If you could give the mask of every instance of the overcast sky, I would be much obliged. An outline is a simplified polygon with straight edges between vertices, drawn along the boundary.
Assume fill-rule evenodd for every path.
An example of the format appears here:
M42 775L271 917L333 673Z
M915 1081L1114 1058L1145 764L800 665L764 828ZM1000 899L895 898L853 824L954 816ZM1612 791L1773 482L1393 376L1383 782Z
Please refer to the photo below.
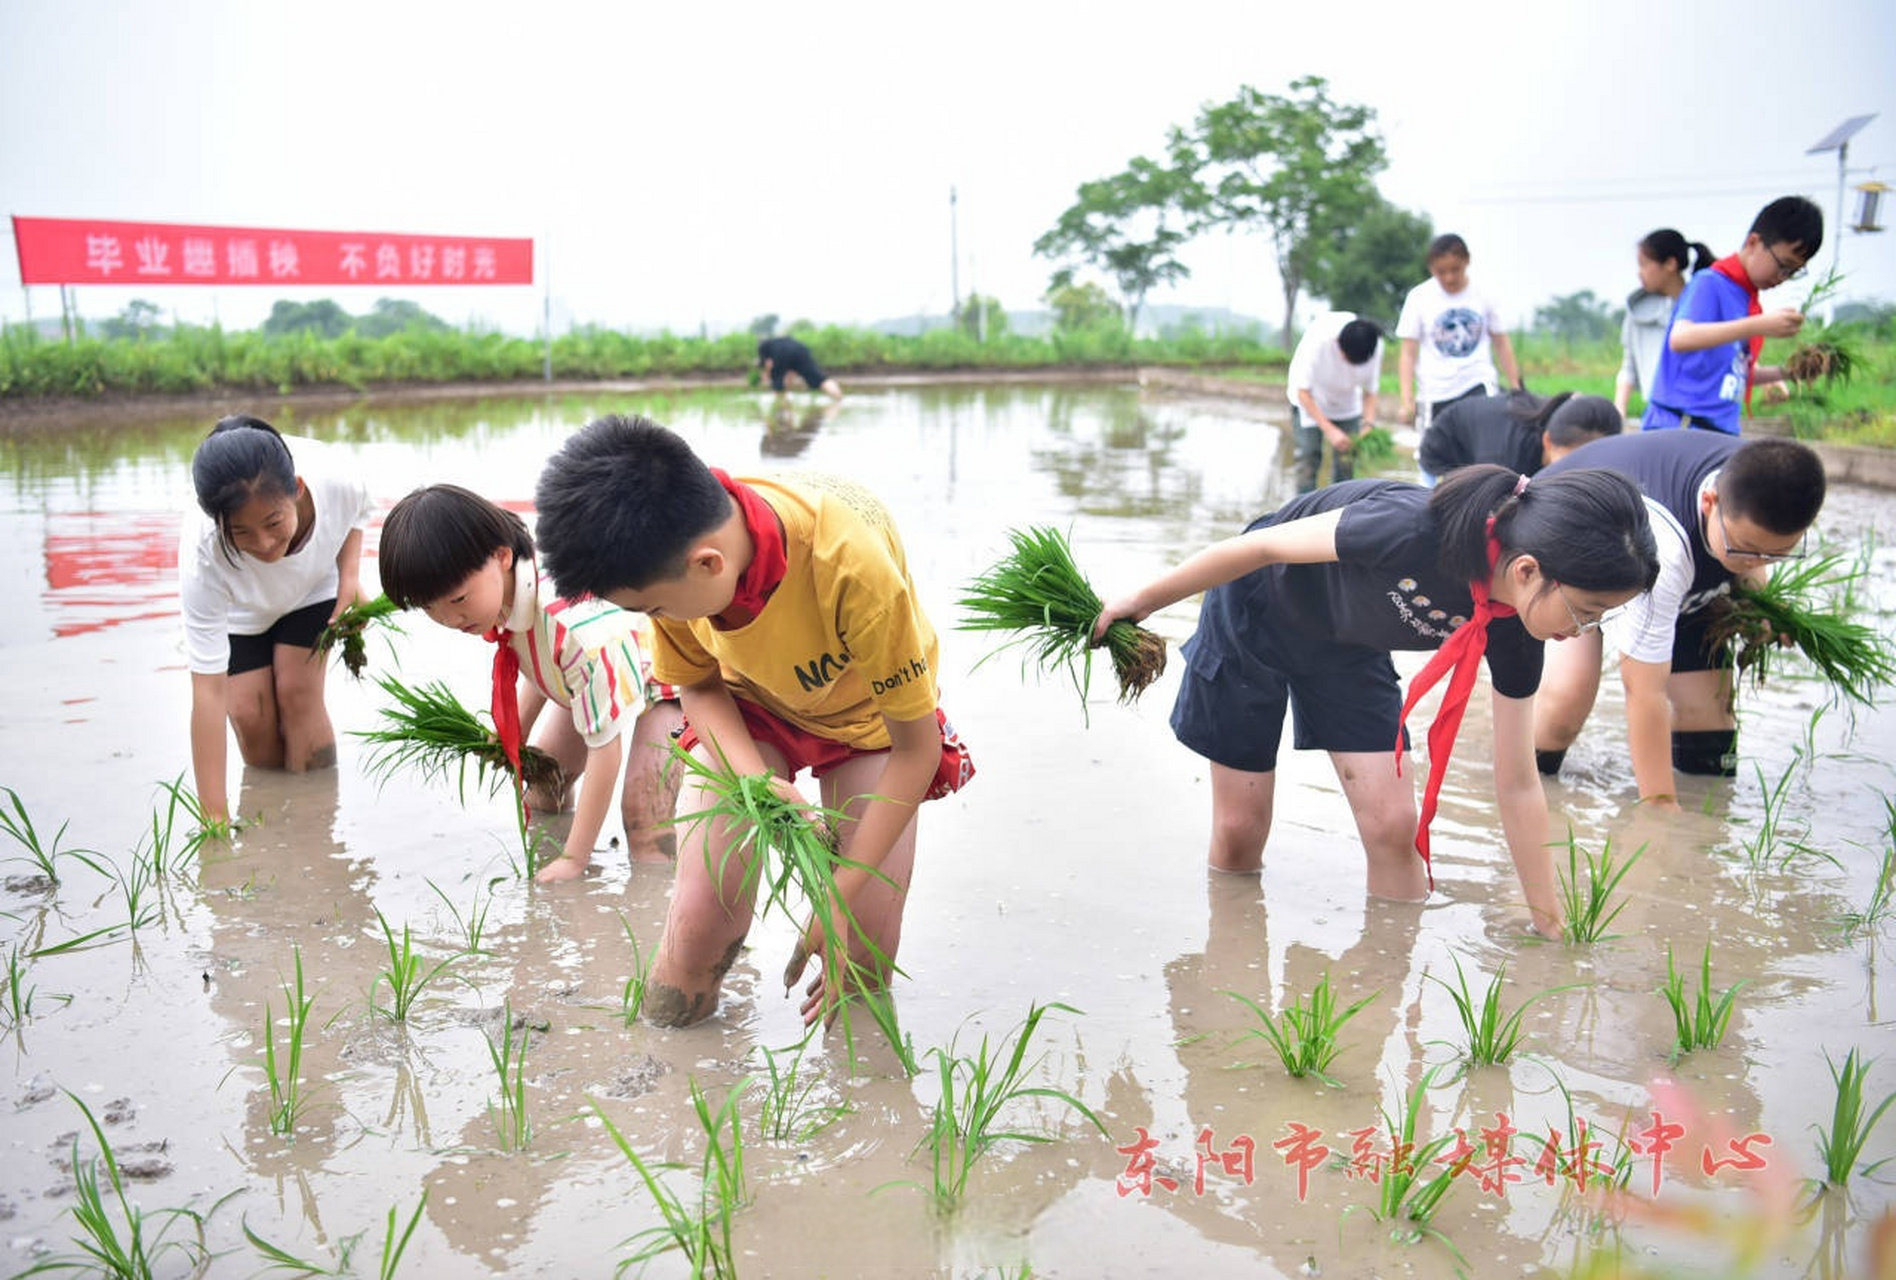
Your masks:
M1838 157L1804 152L1846 117L1879 113L1851 144L1851 185L1874 175L1896 186L1896 4L1883 0L1675 3L1670 0L1473 0L1445 5L1248 0L768 3L272 3L267 0L0 0L0 214L535 238L557 316L633 329L739 329L764 312L845 324L950 307L950 187L958 189L959 281L1018 309L1038 307L1050 267L1030 251L1085 180L1109 174L1245 82L1279 93L1303 73L1327 76L1334 97L1375 107L1390 157L1383 192L1470 240L1476 277L1521 321L1552 296L1589 288L1618 302L1633 285L1633 242L1663 224L1728 253L1765 200L1790 191L1813 195L1834 222ZM1192 278L1151 299L1280 317L1280 291L1261 236L1214 236L1192 247ZM187 319L253 326L278 296L333 296L352 312L372 306L373 288L290 294L265 288L83 289L82 312L109 316L140 295ZM532 332L543 302L536 289L421 291L408 295L447 318ZM1896 300L1896 233L1845 236L1846 295ZM57 315L55 288L21 289L10 233L0 252L0 317Z

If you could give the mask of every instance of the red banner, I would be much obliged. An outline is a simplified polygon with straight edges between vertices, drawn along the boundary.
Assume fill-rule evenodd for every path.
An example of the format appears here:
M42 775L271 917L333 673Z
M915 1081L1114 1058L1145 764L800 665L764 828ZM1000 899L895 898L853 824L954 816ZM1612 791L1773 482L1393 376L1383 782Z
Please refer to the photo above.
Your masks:
M156 286L160 285L387 286L448 285L521 285L533 283L532 240L373 233L288 230L13 217L22 284Z

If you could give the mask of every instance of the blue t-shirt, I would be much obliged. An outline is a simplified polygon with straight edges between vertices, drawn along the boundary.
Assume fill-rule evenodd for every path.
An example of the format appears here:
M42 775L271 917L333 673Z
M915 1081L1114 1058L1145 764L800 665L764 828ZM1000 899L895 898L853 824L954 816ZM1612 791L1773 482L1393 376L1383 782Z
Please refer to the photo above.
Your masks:
M1669 321L1642 425L1644 430L1678 427L1681 413L1700 419L1733 436L1740 432L1741 408L1750 373L1749 340L1738 340L1699 351L1681 353L1671 350L1670 338L1680 318L1699 325L1743 319L1750 314L1750 297L1738 283L1716 270L1704 270L1691 277Z

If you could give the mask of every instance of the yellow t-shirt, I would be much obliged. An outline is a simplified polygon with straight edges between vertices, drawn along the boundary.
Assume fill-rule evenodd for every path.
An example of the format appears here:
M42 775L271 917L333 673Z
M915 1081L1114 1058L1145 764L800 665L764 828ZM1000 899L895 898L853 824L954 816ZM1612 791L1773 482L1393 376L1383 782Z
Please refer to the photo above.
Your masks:
M681 687L719 673L734 696L751 701L809 733L864 750L886 750L891 744L882 717L912 721L932 714L938 705L936 636L918 601L899 534L887 509L864 488L844 478L814 473L768 478L739 477L774 509L785 529L785 577L756 619L740 629L718 630L709 619L655 619L654 677Z

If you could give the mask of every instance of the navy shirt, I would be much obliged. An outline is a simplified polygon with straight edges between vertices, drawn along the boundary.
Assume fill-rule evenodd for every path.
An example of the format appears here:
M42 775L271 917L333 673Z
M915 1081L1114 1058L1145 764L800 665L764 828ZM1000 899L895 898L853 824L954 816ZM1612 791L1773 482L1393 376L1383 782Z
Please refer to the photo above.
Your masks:
M1453 402L1432 418L1421 440L1418 461L1423 470L1438 477L1460 467L1480 463L1500 464L1522 474L1532 475L1542 467L1543 439L1540 426L1515 414L1511 395L1471 397ZM1537 399L1529 402L1537 409L1540 403Z
M1429 490L1405 483L1368 480L1339 483L1300 497L1249 526L1254 529L1342 508L1336 534L1337 562L1265 566L1205 594L1198 631L1186 653L1204 644L1259 653L1272 666L1290 672L1319 668L1341 646L1377 651L1434 650L1473 613L1473 600L1466 581L1457 581L1440 567L1437 531L1428 510ZM1544 647L1512 616L1493 620L1486 655L1494 690L1510 698L1526 698L1539 687Z

